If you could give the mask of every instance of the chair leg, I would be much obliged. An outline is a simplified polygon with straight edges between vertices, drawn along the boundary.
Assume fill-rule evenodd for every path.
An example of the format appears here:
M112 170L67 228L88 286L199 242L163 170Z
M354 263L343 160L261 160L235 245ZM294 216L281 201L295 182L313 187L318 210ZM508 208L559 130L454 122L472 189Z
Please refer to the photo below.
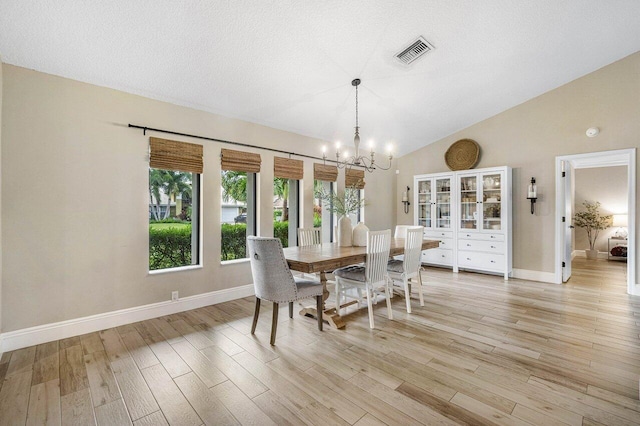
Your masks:
M261 299L257 298L256 296L255 304L255 308L253 321L251 330L251 334L255 334L255 330L256 328L260 310L260 305Z
M405 291L406 305L407 313L411 313L411 304L410 293L409 284L408 280L406 276L403 276L403 282Z
M374 327L374 318L373 314L372 295L368 284L367 283L366 289L366 293L368 309L369 320L370 324L370 328L373 329Z
M273 302L273 311L272 322L271 333L270 344L273 345L275 344L276 333L277 329L278 313L279 306L277 302Z
M322 305L323 299L322 301L323 295L318 295L320 296L316 296L317 308L317 315L318 329L319 331L323 331L323 312Z
M421 273L419 270L418 272L419 298L420 302L420 306L424 306L424 301L422 283Z
M289 318L293 318L293 302L289 302Z
M335 292L335 308L336 314L340 315L341 298L340 294L341 288L339 280L340 279L336 277Z
M385 284L385 294L387 307L388 315L389 320L393 320L393 316L391 304L391 297L392 291L389 286L387 281Z

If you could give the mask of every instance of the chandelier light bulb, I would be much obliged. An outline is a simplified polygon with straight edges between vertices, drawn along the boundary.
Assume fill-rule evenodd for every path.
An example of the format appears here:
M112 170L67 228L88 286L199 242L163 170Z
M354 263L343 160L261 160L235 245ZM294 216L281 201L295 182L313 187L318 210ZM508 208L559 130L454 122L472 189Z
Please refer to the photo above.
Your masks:
M327 149L326 145L323 145L322 148L322 153L325 154Z

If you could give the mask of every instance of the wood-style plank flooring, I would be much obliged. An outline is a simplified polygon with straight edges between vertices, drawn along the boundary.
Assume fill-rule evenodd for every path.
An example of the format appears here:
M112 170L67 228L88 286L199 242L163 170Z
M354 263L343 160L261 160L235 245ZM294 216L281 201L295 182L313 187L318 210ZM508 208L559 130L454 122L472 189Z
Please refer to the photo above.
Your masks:
M264 302L256 336L249 335L254 301L248 298L5 353L0 360L0 425L45 424L113 425L288 424L334 425L429 424L640 425L639 379L640 375L640 299L625 295L625 263L576 259L570 282L561 286L513 279L506 283L499 277L434 269L425 270L425 308L413 301L414 314L406 315L402 298L394 297L394 321L388 321L384 302L376 304L376 329L369 330L366 309L350 314L345 330L317 331L315 321L297 315L290 321L286 305L281 310L276 347L269 346L270 304Z

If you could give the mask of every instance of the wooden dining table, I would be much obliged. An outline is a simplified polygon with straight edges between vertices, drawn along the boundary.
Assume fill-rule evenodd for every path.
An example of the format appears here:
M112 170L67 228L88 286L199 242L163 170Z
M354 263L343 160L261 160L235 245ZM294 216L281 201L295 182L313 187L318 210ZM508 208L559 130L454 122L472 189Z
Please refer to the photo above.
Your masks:
M319 273L320 280L323 285L323 319L328 322L331 326L339 329L345 327L345 321L339 314L336 308L326 308L325 303L329 296L326 274L336 269L353 264L364 263L366 259L366 247L341 247L336 243L326 243L302 247L292 247L284 248L284 255L291 270L307 273ZM390 256L400 255L404 253L405 238L391 238ZM423 239L422 250L439 247L439 241ZM299 311L301 315L317 317L316 307L306 307Z

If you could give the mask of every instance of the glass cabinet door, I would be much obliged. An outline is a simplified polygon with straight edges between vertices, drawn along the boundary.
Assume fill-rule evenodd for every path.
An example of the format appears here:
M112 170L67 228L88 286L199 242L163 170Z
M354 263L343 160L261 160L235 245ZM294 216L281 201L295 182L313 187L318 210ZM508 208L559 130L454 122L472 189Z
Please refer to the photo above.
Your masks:
M478 217L477 181L477 176L461 176L460 181L460 229L478 229L477 223Z
M451 228L451 208L450 204L451 200L451 178L439 178L435 180L436 193L435 200L435 212L436 218L435 227L440 229Z
M501 193L501 187L502 183L500 173L497 174L488 174L482 176L482 189L483 211L482 230L502 230Z
M418 181L418 225L427 228L432 227L432 214L431 210L432 196L432 189L431 180Z

